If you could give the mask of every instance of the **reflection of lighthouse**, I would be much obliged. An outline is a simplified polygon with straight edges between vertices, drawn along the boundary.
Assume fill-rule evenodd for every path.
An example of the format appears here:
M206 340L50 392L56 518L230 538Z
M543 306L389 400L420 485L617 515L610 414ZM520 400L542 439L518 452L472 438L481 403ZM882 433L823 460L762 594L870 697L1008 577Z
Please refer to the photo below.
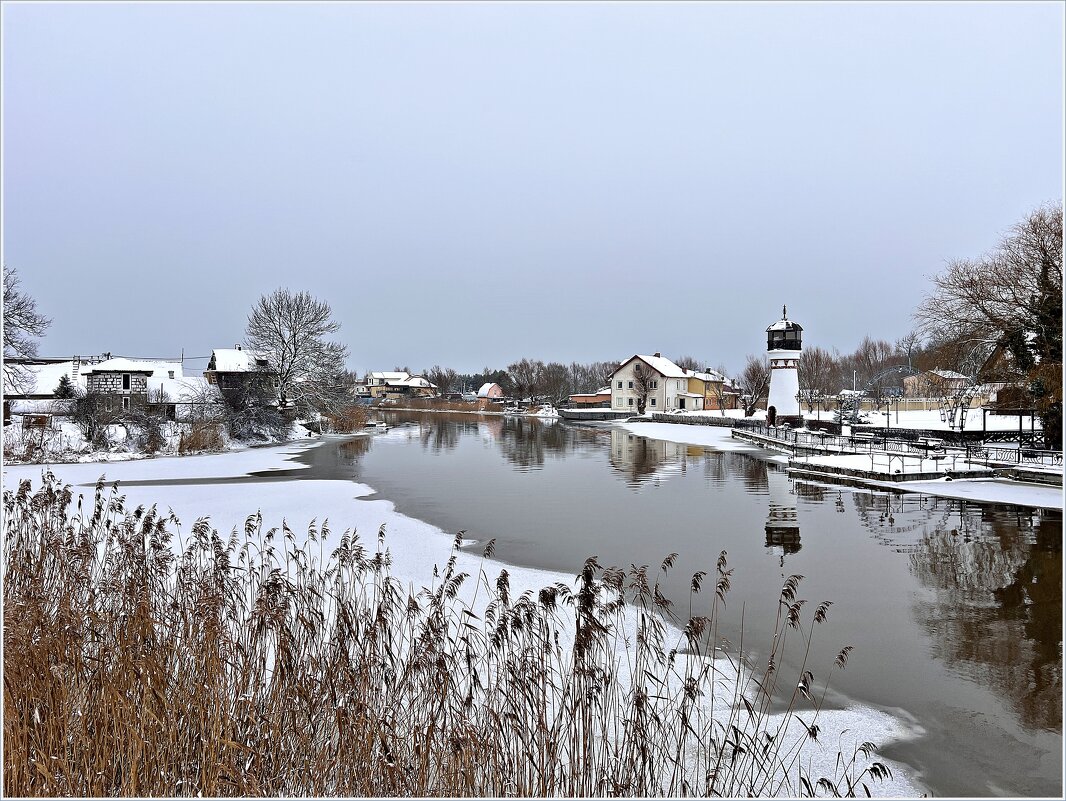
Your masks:
M783 566L784 556L798 552L801 548L799 524L795 497L791 493L788 482L782 480L770 480L769 491L770 498L768 514L765 526L766 548L779 548ZM774 475L771 479L782 479L782 476Z
M771 371L768 405L768 417L771 417L770 408L775 410L777 421L799 424L802 420L798 398L799 389L797 368L801 353L801 336L802 328L799 324L787 319L787 308L783 307L782 319L767 327L767 348Z

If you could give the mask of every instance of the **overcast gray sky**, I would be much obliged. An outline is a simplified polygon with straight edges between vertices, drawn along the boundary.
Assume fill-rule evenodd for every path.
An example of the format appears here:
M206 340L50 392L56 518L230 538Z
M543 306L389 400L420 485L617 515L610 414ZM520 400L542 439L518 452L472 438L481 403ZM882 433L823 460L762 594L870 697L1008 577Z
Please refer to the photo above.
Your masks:
M850 351L866 333L892 340L909 331L912 311L948 259L980 255L1033 207L1063 197L1063 5L1059 3L838 4L191 4L3 4L3 258L54 322L40 348L45 356L110 352L136 356L202 356L241 340L248 310L259 295L280 286L308 290L332 303L356 370L449 365L464 373L526 357L568 362L624 358L635 352L689 354L737 372L746 354L765 348L764 330L786 302L811 343Z

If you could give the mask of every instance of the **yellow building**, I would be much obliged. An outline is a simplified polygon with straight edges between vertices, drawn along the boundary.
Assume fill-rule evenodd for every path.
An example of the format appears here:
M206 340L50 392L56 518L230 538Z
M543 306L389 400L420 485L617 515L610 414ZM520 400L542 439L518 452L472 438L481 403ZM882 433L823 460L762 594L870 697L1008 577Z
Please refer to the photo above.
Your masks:
M706 371L688 371L688 394L700 396L698 408L708 410L731 409L738 408L739 393L733 387L726 377L717 371L710 370Z

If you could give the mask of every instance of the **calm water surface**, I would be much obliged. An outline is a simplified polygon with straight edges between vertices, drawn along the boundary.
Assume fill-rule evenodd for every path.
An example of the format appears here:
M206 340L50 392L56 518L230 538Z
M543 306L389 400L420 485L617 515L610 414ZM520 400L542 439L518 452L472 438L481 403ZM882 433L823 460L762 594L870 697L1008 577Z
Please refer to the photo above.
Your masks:
M808 666L823 681L842 645L855 646L846 670L832 675L830 703L878 706L913 725L919 736L881 751L921 771L918 779L936 795L1062 795L1062 515L1059 511L980 505L913 494L903 496L793 482L782 467L753 455L644 439L617 429L508 418L391 413L388 418L396 427L388 436L329 442L300 456L312 469L292 472L292 478L354 479L369 484L406 514L477 540L475 550L494 537L499 560L575 574L590 554L606 565L657 565L672 551L679 557L665 584L680 613L688 615L690 577L698 570L712 571L723 549L734 572L726 616L729 639L757 652L768 650L782 580L789 574L803 574L800 596L808 600L806 622L818 602L832 600L828 623L818 626ZM796 670L801 654L792 653L786 669Z

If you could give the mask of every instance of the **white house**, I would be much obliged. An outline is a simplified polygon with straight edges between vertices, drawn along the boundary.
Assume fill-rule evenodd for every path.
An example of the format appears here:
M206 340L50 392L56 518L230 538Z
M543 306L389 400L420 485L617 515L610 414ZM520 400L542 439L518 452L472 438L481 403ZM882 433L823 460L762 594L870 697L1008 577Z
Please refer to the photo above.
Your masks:
M636 386L635 368L638 363L643 364L645 369L649 369L654 373L645 412L672 411L682 408L695 408L688 387L688 375L685 370L657 352L650 356L636 354L618 366L611 377L611 409L618 411L632 410L635 415L639 407Z
M374 398L387 397L395 399L401 396L414 397L433 397L436 393L436 386L430 382L423 376L410 374L405 371L374 371L366 373L365 388L360 394Z

